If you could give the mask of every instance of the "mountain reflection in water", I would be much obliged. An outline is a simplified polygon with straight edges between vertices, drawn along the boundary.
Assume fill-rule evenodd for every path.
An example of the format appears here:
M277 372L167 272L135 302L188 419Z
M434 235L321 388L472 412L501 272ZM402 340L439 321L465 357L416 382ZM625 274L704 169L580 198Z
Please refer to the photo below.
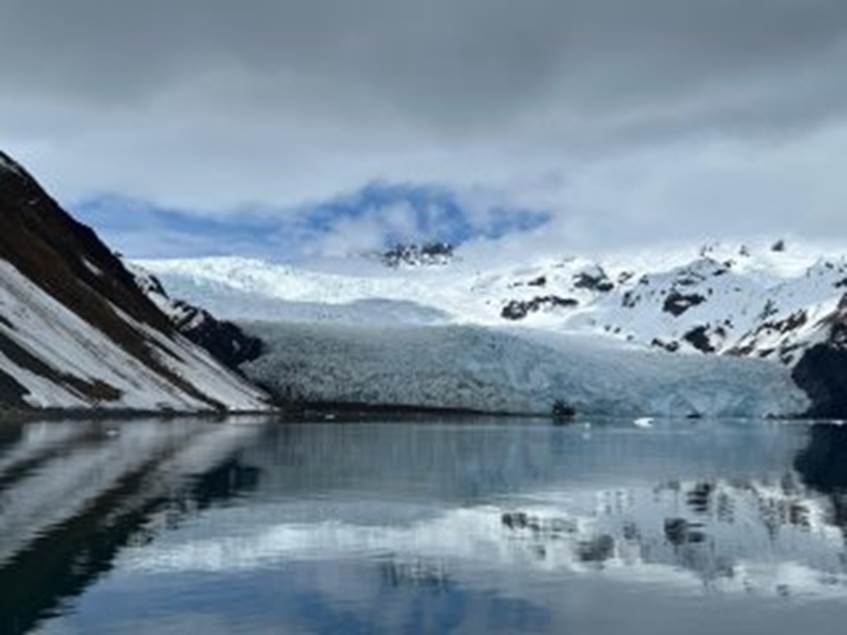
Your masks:
M289 424L243 419L225 423L194 421L116 421L7 424L0 429L0 633L177 633L202 627L207 633L536 632L715 632L728 629L770 633L812 628L832 633L847 615L847 430L841 426L710 421L666 421L644 430L625 420L563 427L504 420Z

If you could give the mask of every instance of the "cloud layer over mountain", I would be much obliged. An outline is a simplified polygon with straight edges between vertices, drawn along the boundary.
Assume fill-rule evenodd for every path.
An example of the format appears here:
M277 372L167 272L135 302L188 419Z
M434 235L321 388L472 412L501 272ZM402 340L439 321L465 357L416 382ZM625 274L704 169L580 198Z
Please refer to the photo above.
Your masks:
M106 3L95 0L3 0L0 4L0 143L31 166L65 202L74 203L104 194L124 196L205 217L235 216L259 209L285 220L303 209L358 192L372 182L444 188L474 209L517 208L551 214L552 221L535 243L592 246L764 231L826 236L847 230L847 187L839 171L846 134L847 84L841 78L847 57L847 5L836 0L765 0L731 1L619 0L433 0L426 2L315 0L308 2L194 0Z

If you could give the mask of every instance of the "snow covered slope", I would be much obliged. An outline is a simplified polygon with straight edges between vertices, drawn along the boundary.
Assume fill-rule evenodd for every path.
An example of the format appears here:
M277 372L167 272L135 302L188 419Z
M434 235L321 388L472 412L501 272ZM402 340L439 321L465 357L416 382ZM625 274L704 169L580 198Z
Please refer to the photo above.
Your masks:
M827 320L847 291L847 260L842 256L827 256L789 245L747 247L715 245L692 252L626 259L616 258L600 263L577 257L549 258L517 265L481 263L459 258L436 267L396 269L355 259L336 267L337 271L299 268L243 258L219 258L142 262L143 266L155 273L172 295L201 305L224 318L343 323L440 323L502 325L511 323L557 332L592 333L671 352L729 353L777 359L791 366L805 349L830 337Z
M167 318L136 285L134 278L93 233L66 214L19 165L0 152L0 407L84 409L88 408L179 411L267 409L267 397L234 372L223 367L211 355L178 333Z

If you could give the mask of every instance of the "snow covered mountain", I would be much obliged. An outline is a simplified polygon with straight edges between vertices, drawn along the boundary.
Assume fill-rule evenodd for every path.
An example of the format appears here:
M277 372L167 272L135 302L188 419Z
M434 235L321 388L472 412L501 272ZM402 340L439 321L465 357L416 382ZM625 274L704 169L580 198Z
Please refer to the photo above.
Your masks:
M799 406L790 389L802 388L811 400L807 415L847 417L847 360L845 326L847 322L847 259L837 254L828 254L781 242L756 245L710 245L697 250L608 258L601 262L578 257L547 258L518 265L461 253L436 267L406 267L360 259L298 267L240 258L220 258L142 262L175 297L184 298L228 319L262 321L277 325L277 338L265 326L253 327L275 350L284 341L289 358L274 364L262 358L244 367L278 373L260 379L276 384L290 372L292 385L315 397L303 383L304 367L326 369L332 353L312 334L308 337L324 361L308 363L291 337L295 323L327 324L325 342L347 337L359 343L334 363L349 363L359 351L363 364L390 349L400 357L387 338L415 325L428 335L432 350L455 356L486 332L509 350L500 363L524 359L526 372L539 366L517 350L526 346L546 347L546 357L564 365L593 349L592 363L616 368L618 357L637 367L648 362L656 378L670 367L681 373L686 364L699 364L704 354L718 356L714 380L722 384L720 367L728 384L738 381L754 392L761 377L753 366L736 366L738 357L760 359L773 381L759 384L760 403L739 408L703 408L692 402L695 386L669 394L661 404L641 392L634 410L665 414L746 413L788 414L775 392L782 383L789 388L787 403ZM542 375L536 386L549 385L511 404L534 402L542 409L558 390L581 402L573 377L565 381L559 369ZM415 397L422 387L420 375L406 376L396 363L391 377L411 390L393 391L395 401ZM367 391L342 395L339 386L322 394L373 401ZM485 381L461 364L451 370L471 381ZM296 378L288 365L295 356L302 370ZM456 403L490 403L476 397ZM386 337L369 338L369 328ZM322 384L316 371L312 386ZM660 381L653 388L669 389Z
M616 259L600 263L577 257L550 258L528 263L492 265L459 258L438 267L395 268L375 265L365 260L347 260L331 269L320 267L305 268L241 258L218 258L140 262L163 282L172 295L201 305L227 319L253 318L354 323L371 317L382 321L389 306L409 308L395 320L404 323L419 317L427 322L472 323L492 326L514 324L560 332L590 332L665 350L695 352L736 352L796 363L797 344L814 341L813 328L837 307L847 288L847 261L842 257L805 257L764 247L757 251L714 247L686 259L685 253L652 260L641 258L629 262ZM371 316L363 309L370 303L374 307ZM805 310L805 319L794 314Z
M0 408L111 409L187 411L220 410L255 410L268 408L266 396L177 331L172 323L138 286L134 277L91 230L72 219L18 163L0 152Z
M496 253L467 252L445 244L400 246L381 255L293 266L239 258L216 258L125 263L102 244L92 230L77 223L13 160L0 152L0 406L23 408L174 410L252 410L268 408L268 397L249 382L269 388L277 401L437 408L541 414L562 403L583 413L682 416L790 416L847 417L847 261L842 255L821 253L781 241L768 245L710 245L694 253L673 252L592 260L573 256L539 258L515 264L502 261Z

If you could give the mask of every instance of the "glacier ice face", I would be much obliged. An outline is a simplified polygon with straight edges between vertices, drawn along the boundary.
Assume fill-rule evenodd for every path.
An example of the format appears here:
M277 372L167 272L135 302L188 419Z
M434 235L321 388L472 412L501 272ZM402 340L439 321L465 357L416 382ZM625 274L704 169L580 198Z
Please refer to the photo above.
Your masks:
M267 354L242 367L247 376L285 400L441 408L491 412L549 415L555 400L564 400L581 413L591 415L760 417L797 414L806 409L807 399L791 380L788 368L760 360L720 357L675 356L643 350L594 336L554 334L524 329L496 329L473 326L425 326L373 327L327 324L242 323L242 328L266 342Z

